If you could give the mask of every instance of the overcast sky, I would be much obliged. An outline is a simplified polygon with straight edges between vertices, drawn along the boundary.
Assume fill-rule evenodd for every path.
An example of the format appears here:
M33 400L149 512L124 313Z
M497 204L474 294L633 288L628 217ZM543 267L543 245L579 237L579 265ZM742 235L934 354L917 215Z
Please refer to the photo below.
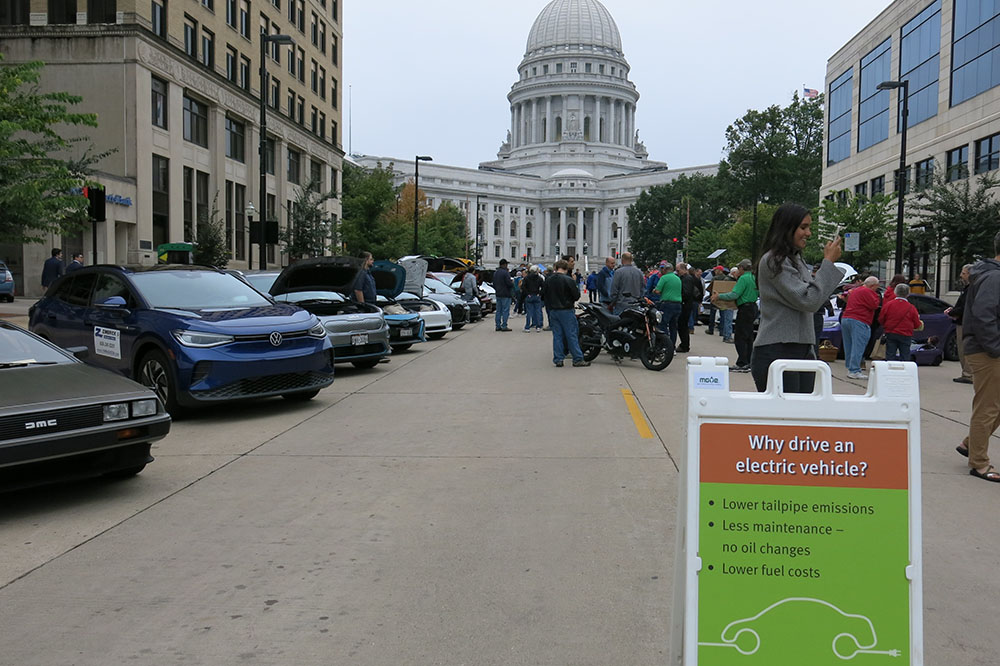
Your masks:
M746 111L789 102L793 93L804 86L823 91L827 60L887 6L888 0L843 0L819 2L808 0L706 0L690 1L637 0L602 0L619 27L632 79L641 96L637 106L637 127L652 159L677 167L711 164L721 159L726 127ZM472 167L495 156L511 122L507 94L515 80L530 28L548 0L507 0L501 3L478 0L347 0L344 10L343 146L350 152L412 159L414 154L426 154L443 164Z

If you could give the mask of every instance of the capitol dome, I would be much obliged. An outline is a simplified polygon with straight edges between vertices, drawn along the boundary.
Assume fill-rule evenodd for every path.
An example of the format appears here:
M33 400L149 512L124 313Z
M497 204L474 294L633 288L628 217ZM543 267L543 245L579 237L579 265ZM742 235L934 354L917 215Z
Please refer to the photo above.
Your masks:
M608 49L618 54L622 54L622 44L619 30L609 11L598 0L552 0L539 14L532 27L527 40L526 55L551 47L570 45L584 45Z

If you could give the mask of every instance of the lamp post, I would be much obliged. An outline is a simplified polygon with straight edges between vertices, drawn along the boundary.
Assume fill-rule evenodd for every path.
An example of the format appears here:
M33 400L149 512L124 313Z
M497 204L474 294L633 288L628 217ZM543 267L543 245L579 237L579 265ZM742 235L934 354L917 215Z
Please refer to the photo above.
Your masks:
M414 231L413 254L418 255L418 233L419 211L419 165L420 161L432 161L432 157L428 156L423 156L417 155L415 158L415 171L414 204Z
M255 206L252 201L251 201L246 204L245 212L248 222L248 230L250 229L253 223L253 217L256 212ZM252 270L252 251L248 243L247 252L247 263L248 270Z
M882 90L902 89L900 94L902 105L900 122L901 126L900 132L901 136L900 147L900 164L898 169L896 186L898 195L895 261L895 274L902 274L903 244L904 207L906 183L906 151L908 116L908 80L903 81L885 81L878 84L877 89Z
M759 194L757 184L757 173L754 169L753 185L754 197L752 223L751 254L751 260L756 266L757 258L757 234L758 212L758 206ZM741 167L746 170L753 169L756 165L755 160L745 160L741 163Z
M266 48L269 43L284 45L294 45L294 41L291 36L282 34L271 35L267 34L262 30L260 34L260 65L259 69L260 83L260 130L258 150L259 156L259 191L258 196L262 204L260 219L259 252L259 267L262 271L266 267L267 214L266 196L266 156L267 100L269 85L266 69ZM248 247L248 256L253 255Z

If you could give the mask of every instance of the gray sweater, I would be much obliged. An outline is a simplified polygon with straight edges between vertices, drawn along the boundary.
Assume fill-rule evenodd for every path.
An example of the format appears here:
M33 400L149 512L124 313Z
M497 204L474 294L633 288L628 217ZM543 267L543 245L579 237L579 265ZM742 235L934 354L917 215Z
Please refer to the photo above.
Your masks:
M993 358L1000 358L1000 262L995 259L985 259L976 263L970 270L970 284L968 288L962 324L964 350L966 354L986 353Z
M760 296L761 319L755 346L783 343L815 344L813 315L831 295L844 276L844 271L837 267L831 262L824 260L815 276L811 276L811 270L799 256L785 259L778 274L773 274L768 264L771 252L767 252L760 260L757 279Z

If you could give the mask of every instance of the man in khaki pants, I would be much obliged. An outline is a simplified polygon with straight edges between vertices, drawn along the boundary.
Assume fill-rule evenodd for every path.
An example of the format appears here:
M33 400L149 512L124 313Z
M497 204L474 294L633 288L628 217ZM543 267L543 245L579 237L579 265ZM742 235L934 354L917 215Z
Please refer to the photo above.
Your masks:
M969 434L957 449L960 454L969 456L970 475L992 482L1000 482L1000 473L991 465L988 453L990 437L1000 425L1000 232L994 238L995 258L978 261L969 271L970 278L963 320L963 329L966 360L973 375L974 398Z
M972 384L972 373L968 366L964 351L962 322L969 282L969 271L974 264L964 264L959 277L962 284L961 293L954 307L944 311L957 323L956 332L957 345L961 370L961 375L952 380L957 383Z

